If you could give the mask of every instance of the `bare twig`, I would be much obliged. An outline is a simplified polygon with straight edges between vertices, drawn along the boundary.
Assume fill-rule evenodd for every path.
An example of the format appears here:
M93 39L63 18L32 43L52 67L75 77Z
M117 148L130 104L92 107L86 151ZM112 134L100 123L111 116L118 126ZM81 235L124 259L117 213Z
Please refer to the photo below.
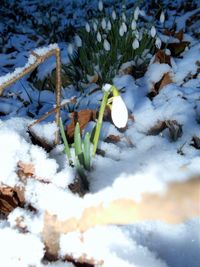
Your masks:
M58 127L55 138L55 143L58 144L59 140L59 127L60 107L61 87L61 63L60 54L60 50L57 46L57 48L53 48L43 55L38 55L34 50L31 54L35 57L35 61L33 63L26 67L22 68L21 72L17 73L12 77L1 84L0 85L0 95L3 93L4 89L11 85L27 74L32 71L41 64L48 58L54 55L56 56L56 103L57 107L55 111L56 111L56 123Z

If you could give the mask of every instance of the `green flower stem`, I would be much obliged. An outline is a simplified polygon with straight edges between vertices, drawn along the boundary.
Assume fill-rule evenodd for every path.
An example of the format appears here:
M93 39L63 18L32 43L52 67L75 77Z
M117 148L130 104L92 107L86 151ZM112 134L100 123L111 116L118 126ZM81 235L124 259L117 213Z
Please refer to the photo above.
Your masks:
M94 138L93 154L93 158L96 154L96 153L99 137L102 125L103 117L104 112L107 104L108 98L109 95L111 91L110 90L108 91L104 91L103 99L102 100L100 109L99 114L99 115L96 127Z
M61 117L60 119L60 130L62 138L64 143L64 147L65 147L64 151L67 156L69 163L70 165L71 163L71 155L69 146L65 133L63 123Z

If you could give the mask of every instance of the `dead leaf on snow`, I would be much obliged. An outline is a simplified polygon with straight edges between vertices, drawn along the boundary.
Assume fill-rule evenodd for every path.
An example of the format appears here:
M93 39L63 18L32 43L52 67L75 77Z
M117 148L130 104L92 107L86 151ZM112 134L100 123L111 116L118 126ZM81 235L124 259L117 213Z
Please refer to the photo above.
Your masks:
M94 121L96 118L96 110L92 110L86 109L88 110L80 110L79 112L75 112L71 113L71 120L72 118L70 125L69 124L66 128L66 134L69 139L73 139L74 135L74 133L75 127L77 122L79 122L81 131L85 128L89 121Z
M121 139L119 135L114 135L110 134L112 135L107 136L105 140L105 142L110 143L116 144L117 143L120 141L121 141Z
M167 46L167 48L171 51L171 55L174 57L176 57L180 56L181 53L184 52L185 48L189 46L190 42L186 41L183 41L179 43L169 43Z
M159 82L155 83L151 89L150 94L149 92L149 97L152 98L159 94L160 90L165 86L171 83L173 83L172 74L168 72L164 74Z
M159 62L157 63L163 64L163 63L167 64L172 67L171 60L171 59L170 55L164 54L166 53L162 50L158 50L156 54L155 53L155 58L153 62L154 63Z
M165 128L166 130L167 125L166 127L166 122L164 121L158 121L154 126L149 129L147 133L149 134L147 135L157 135L161 133Z

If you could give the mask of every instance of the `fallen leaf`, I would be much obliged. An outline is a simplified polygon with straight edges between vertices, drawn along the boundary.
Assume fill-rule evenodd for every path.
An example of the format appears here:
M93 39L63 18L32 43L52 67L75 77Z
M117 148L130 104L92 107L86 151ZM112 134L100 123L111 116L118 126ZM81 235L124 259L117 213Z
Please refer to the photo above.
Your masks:
M91 110L87 109L89 110L82 110L78 112L75 112L71 113L71 120L72 118L70 125L69 124L66 128L66 134L69 140L74 138L74 132L76 123L79 122L80 127L81 131L83 130L88 123L90 121L94 121L96 118L96 110ZM71 141L73 141L72 139Z
M176 57L180 56L181 53L184 52L185 48L189 46L190 42L186 41L182 41L184 42L176 43L169 43L167 46L167 48L171 51L171 55L174 57Z
M149 129L147 133L149 134L147 135L157 135L161 133L165 128L166 130L167 125L166 127L166 122L164 121L158 121L154 126Z
M155 58L153 63L157 62L161 64L165 63L166 64L167 64L172 67L171 60L171 59L170 55L166 55L164 51L162 50L158 50L156 54L155 53Z
M151 89L150 93L147 95L151 98L152 98L159 94L160 90L165 86L171 83L173 83L173 81L171 77L171 73L168 72L164 74L159 82L155 83Z
M178 138L182 136L182 125L180 124L175 120L166 120L165 122L167 127L169 130L170 138L173 140L171 141L176 141Z
M192 143L190 144L196 148L196 149L200 149L200 137L195 136L192 138Z
M117 143L120 141L121 141L121 139L119 135L114 135L110 134L112 135L107 136L105 140L105 142L110 143L116 144Z

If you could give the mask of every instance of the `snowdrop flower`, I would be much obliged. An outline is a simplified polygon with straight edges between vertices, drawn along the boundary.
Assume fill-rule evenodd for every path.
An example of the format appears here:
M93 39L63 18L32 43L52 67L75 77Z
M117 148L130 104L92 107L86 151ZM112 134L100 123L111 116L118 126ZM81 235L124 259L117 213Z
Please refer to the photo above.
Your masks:
M102 11L103 9L103 1L99 1L98 3L98 7L99 11Z
M70 56L72 55L74 51L74 47L73 44L69 43L71 44L68 44L67 51Z
M123 22L122 25L124 32L127 32L127 27L125 22Z
M97 41L100 43L102 39L100 32L98 32L97 35Z
M140 11L139 7L137 6L134 12L134 17L135 21L137 21Z
M124 29L122 25L121 25L119 29L119 34L122 38L124 34Z
M96 33L97 30L97 26L96 22L93 22L93 28Z
M90 32L90 26L88 22L85 24L85 28L88 33Z
M165 20L165 15L163 11L162 10L160 17L160 23L162 23L163 24Z
M106 22L105 18L103 18L101 23L102 29L104 29L105 31L106 27Z
M135 50L135 49L139 48L139 42L137 38L136 37L132 44L133 49Z
M75 35L74 40L77 47L81 47L82 45L82 41L80 37L81 36Z
M136 26L136 22L133 18L131 25L131 29L134 30L135 30L137 25Z
M125 104L121 96L119 95L113 97L112 107L111 114L112 120L116 127L119 128L124 128L126 126L128 119L128 112Z
M112 86L113 85L107 83L103 85L102 90L105 92L109 92L111 90Z
M154 38L156 34L156 30L154 26L152 26L150 32L150 33L152 37L153 38Z
M126 14L124 13L122 13L122 20L125 21L126 21Z
M140 35L138 31L139 30L134 31L133 33L138 40L140 36Z
M108 20L107 25L107 30L110 31L112 27L110 20Z
M104 48L106 51L110 51L110 43L106 40L108 39L105 39L103 44Z
M112 12L112 19L115 20L116 20L116 13L114 9Z
M155 43L156 46L159 50L161 47L161 39L158 37L157 36Z

